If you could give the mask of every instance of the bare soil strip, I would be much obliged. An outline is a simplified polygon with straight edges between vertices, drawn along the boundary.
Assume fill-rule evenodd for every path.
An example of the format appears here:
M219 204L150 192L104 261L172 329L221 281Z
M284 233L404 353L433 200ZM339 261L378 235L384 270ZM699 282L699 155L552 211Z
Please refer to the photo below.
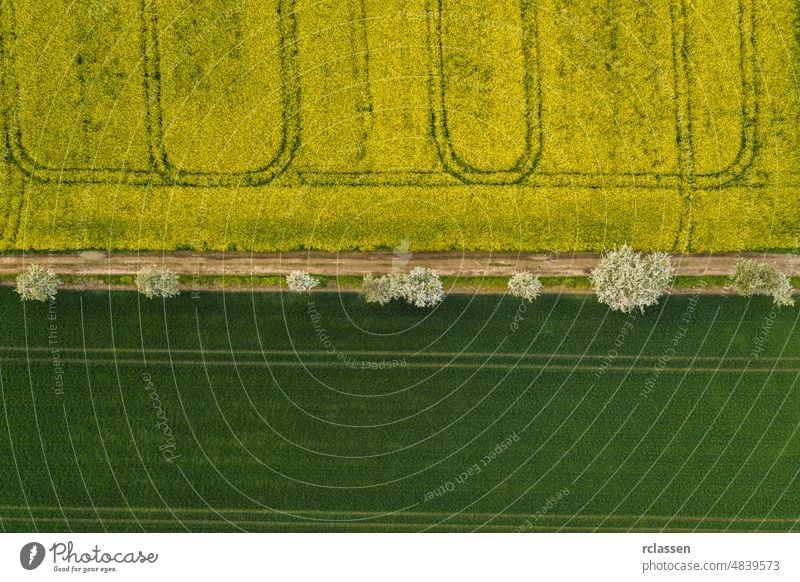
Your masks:
M418 267L433 268L443 276L507 276L521 270L529 270L545 276L586 276L596 266L600 255L595 253L560 254L556 253L493 253L449 252L413 253L395 252L354 252L338 253L304 252L268 254L234 252L108 253L97 251L65 254L0 254L0 274L17 274L27 263L36 262L46 264L59 273L77 275L119 275L134 274L144 265L153 263L162 264L179 274L191 276L252 275L260 276L285 274L297 268L314 274L333 276L360 276L368 273L381 274ZM729 275L739 259L752 258L777 264L787 275L800 276L800 254L731 254L687 255L673 254L677 275L700 276Z

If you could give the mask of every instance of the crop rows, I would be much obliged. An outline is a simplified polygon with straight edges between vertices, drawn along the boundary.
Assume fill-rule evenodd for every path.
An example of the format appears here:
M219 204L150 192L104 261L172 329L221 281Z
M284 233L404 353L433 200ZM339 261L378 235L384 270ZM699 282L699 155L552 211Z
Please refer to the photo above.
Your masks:
M673 296L645 316L612 315L591 297L546 296L521 311L518 301L501 296L451 297L430 314L399 303L376 309L355 295L204 294L178 297L166 304L141 300L135 293L62 292L52 304L20 304L4 289L0 308L5 324L0 335L0 530L218 531L364 531L455 530L518 531L530 519L530 530L797 530L800 348L797 307L773 312L769 299ZM557 504L536 515L555 495Z

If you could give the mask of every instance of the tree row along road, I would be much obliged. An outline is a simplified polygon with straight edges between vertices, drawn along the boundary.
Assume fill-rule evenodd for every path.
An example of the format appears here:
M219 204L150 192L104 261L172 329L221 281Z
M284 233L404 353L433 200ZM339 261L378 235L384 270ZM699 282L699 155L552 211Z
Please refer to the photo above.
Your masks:
M37 262L48 266L61 275L116 275L135 274L142 266L153 263L162 264L178 274L200 276L239 275L268 275L285 274L293 270L302 270L319 275L360 276L368 273L383 274L395 271L405 271L415 267L428 267L445 276L508 276L517 271L528 270L544 276L586 276L596 265L601 255L593 253L559 254L553 253L497 253L441 252L415 253L398 251L329 253L299 252L277 254L189 252L155 253L106 253L94 250L71 254L16 254L0 255L0 274L17 274L28 264ZM800 277L800 254L744 254L686 255L672 254L677 275L701 276L728 275L734 271L737 261L748 258L774 263L787 275Z

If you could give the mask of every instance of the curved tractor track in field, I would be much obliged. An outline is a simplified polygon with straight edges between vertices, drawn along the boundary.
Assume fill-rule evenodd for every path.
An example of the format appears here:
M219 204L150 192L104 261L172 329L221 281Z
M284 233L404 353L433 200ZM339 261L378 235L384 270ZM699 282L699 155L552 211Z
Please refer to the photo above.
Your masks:
M658 0L650 2L595 0L565 4L549 0L491 0L478 6L465 0L236 1L88 0L80 11L68 1L8 0L0 10L5 142L0 188L1 250L99 248L158 250L188 248L276 251L288 248L387 248L408 236L417 248L588 251L620 245L688 252L796 248L800 202L797 190L798 114L796 4L781 0L772 9L762 0Z

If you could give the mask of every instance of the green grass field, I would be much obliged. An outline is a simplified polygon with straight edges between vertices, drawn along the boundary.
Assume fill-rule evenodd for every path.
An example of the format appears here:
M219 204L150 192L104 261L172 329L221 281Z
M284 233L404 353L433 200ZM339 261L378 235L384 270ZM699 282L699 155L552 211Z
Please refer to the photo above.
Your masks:
M592 296L545 296L526 308L501 296L452 296L431 313L398 304L383 308L368 305L355 295L206 294L182 296L168 303L144 301L133 293L61 293L54 304L23 305L6 289L0 292L0 526L3 531L463 531L679 530L796 531L800 504L800 308L773 311L769 299L673 296L645 315L633 318L607 312Z
M703 252L799 248L800 242L800 176L798 3L794 0L591 0L569 2L517 0L445 0L101 0L5 0L0 8L4 156L0 168L0 249L29 250L112 249L329 250L392 248L407 238L415 250L520 250L597 251L627 242L638 248Z

